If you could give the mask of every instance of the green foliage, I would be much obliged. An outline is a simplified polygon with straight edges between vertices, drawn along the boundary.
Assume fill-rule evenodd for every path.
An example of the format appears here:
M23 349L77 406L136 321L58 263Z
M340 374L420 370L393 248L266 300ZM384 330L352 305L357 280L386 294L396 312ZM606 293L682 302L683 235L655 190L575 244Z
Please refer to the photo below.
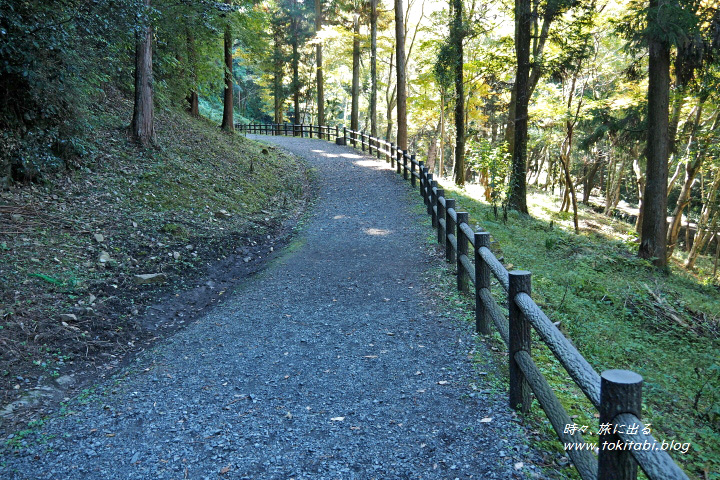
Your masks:
M4 93L0 106L0 125L4 133L0 137L0 178L11 176L16 179L36 179L44 172L70 166L85 153L83 137L86 124L83 120L93 101L100 92L100 87L121 70L117 63L129 44L132 33L132 13L135 0L124 0L108 3L68 0L56 2L0 0L0 87Z
M488 139L471 137L466 144L466 164L472 171L482 174L487 180L487 188L490 189L490 198L493 205L506 200L508 192L508 184L510 172L510 156L508 152L506 144L492 145Z
M574 235L548 222L512 214L505 224L490 220L484 220L478 223L491 232L503 254L507 267L533 271L533 298L598 372L613 368L631 369L639 373L645 378L644 420L651 424L655 438L691 443L689 454L672 457L691 473L702 478L703 472L708 472L707 478L718 479L720 436L720 367L718 363L720 305L715 287L703 284L679 270L668 276L658 273L647 260L640 259L624 242L591 235ZM538 345L533 347L533 356L570 414L593 423L596 410L568 386L568 378L552 356ZM470 223L492 218L492 206L477 201L445 184L445 193L455 195L459 206L470 213ZM531 196L531 214L539 216L538 207L532 205L540 196ZM591 220L600 221L598 215Z

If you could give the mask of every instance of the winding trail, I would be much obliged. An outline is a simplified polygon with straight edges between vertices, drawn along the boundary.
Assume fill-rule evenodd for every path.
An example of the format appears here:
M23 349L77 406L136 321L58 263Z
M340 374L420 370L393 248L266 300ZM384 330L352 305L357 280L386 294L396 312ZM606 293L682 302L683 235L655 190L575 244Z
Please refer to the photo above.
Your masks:
M0 450L0 478L26 479L421 479L508 479L542 475L531 463L536 454L526 446L502 392L496 393L468 358L475 346L470 327L436 311L421 279L439 258L427 255L429 231L416 207L419 196L383 162L321 140L256 137L302 156L317 170L319 199L296 245L269 266L266 271L245 281L224 303L137 360L124 374L69 403L65 416L50 419L36 432L19 441L25 448Z

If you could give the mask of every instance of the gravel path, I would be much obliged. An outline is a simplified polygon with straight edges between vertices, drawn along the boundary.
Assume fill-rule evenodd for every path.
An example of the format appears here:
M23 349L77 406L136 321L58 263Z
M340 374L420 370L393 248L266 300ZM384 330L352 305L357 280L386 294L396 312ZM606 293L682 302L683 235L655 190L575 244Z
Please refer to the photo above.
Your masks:
M421 260L429 230L420 224L421 215L412 209L408 184L376 160L320 140L261 137L307 159L318 170L319 199L296 247L269 266L268 270L246 281L220 306L136 361L121 376L68 403L64 416L48 419L36 432L14 439L19 446L0 449L0 478L35 479L292 479L471 479L508 479L539 475L531 461L536 455L526 445L502 394L492 394L480 377L472 378L469 351L475 347L470 328L434 311L420 279L436 258ZM470 386L470 380L479 386L480 394Z

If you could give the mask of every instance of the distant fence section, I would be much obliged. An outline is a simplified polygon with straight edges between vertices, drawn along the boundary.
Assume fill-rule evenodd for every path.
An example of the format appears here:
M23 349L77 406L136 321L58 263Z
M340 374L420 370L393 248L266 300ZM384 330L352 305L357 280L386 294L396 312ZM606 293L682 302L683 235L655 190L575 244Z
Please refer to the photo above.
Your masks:
M481 229L474 232L467 213L459 210L455 199L448 198L423 162L390 142L345 128L304 125L237 125L237 131L247 133L325 138L342 145L349 145L385 160L414 187L418 186L433 227L437 229L437 241L444 248L446 259L457 267L457 288L475 298L475 329L480 334L490 334L494 326L508 348L509 368L509 403L512 408L527 413L531 406L531 392L535 396L580 475L583 480L636 480L639 466L650 480L690 480L668 454L665 442L658 442L650 433L650 428L641 422L643 377L629 370L606 370L599 375L534 301L531 295L531 272L519 270L508 271L490 250L490 234ZM586 443L582 436L584 426L575 425L532 358L531 329L535 330L542 341L546 344L574 382L598 410L598 444ZM507 317L490 291L493 277L503 288L509 313Z

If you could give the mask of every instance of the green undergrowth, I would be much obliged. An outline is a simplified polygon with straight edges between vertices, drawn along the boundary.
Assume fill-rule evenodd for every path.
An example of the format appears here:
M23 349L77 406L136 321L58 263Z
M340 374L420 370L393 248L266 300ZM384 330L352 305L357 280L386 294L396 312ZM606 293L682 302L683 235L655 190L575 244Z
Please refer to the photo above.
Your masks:
M469 211L470 225L488 230L494 239L493 250L509 269L531 270L533 298L536 302L598 372L610 369L630 369L644 376L643 421L651 427L653 436L659 441L689 443L688 453L672 452L671 456L692 478L720 479L720 299L718 288L675 267L668 276L636 256L633 243L626 234L631 228L588 211L583 212L584 224L613 223L612 228L585 228L578 236L549 220L538 219L542 213L531 210L536 219L510 211L505 221L488 205L449 185L444 185L446 196L457 198L458 211ZM598 429L597 412L540 340L535 336L533 356L574 422L594 432ZM537 404L529 419L543 447L554 449L563 464L566 460L559 441L551 441L553 429ZM500 288L495 286L493 293L500 303L506 295ZM597 436L585 435L586 441L597 442Z
M214 264L232 254L262 258L274 243L283 241L285 226L301 216L310 196L307 167L301 160L274 147L253 142L239 135L222 132L214 122L162 107L156 111L157 146L143 150L129 138L127 126L132 114L132 102L112 90L94 113L87 151L75 168L45 177L41 184L15 185L10 191L0 192L0 316L0 333L3 341L0 362L0 406L13 401L44 378L76 373L101 358L108 360L139 349L155 335L144 328L143 318L146 308L171 292L177 295L211 270ZM164 274L162 284L141 284L135 275Z

